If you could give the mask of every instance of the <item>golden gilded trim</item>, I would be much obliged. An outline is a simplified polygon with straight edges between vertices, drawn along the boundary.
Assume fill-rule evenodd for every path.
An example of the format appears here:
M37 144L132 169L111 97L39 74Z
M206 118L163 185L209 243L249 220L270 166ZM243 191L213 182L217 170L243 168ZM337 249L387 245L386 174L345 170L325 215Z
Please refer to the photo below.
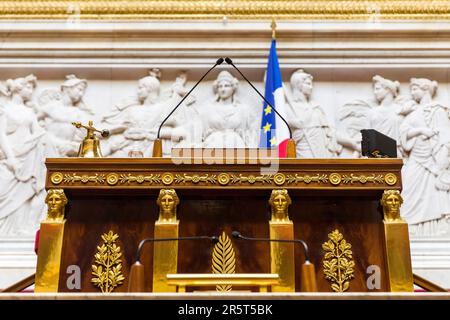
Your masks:
M122 174L120 176L120 184L129 184L135 182L139 184L143 184L144 182L148 182L149 184L160 183L161 181L161 176L158 174L142 175Z
M51 182L56 185L60 184L63 180L63 174L59 172L56 172L52 174L50 178Z
M90 280L95 286L99 287L102 293L110 293L118 286L122 284L125 279L121 271L122 269L122 260L120 259L122 255L120 247L115 243L119 236L110 230L109 232L102 235L103 244L101 246L97 246L97 252L94 257L96 263L92 265L92 274L94 277Z
M312 176L310 175L302 175L296 174L294 175L287 175L287 178L288 184L296 183L297 184L302 182L308 184L312 182L315 182L320 184L323 183L328 183L328 176L325 174L317 174Z
M172 173L164 173L162 176L162 183L166 185L169 185L173 183L174 179L174 177Z
M104 183L106 178L104 174L99 174L89 175L83 174L85 175L78 175L75 173L71 174L64 174L63 182L71 184L78 182L85 184L89 182L92 182L96 184L102 184Z
M111 173L107 175L106 178L107 183L112 186L117 184L119 181L119 175L115 173Z
M391 186L396 184L398 180L396 175L391 173L389 173L385 175L384 180L386 184Z
M273 180L276 185L282 185L284 184L286 180L286 176L282 173L278 173L274 175Z
M193 182L191 183L197 184L200 182L215 184L217 181L217 176L212 174L201 174L203 175L195 174L191 175L187 174L176 174L175 177L175 183L179 184L182 183L188 183Z
M213 251L212 260L212 273L217 274L234 274L236 265L235 256L234 250L232 244L231 239L223 232L219 238L219 242L215 244ZM228 291L232 291L232 285L216 285L216 290L221 292Z
M329 176L329 180L332 185L339 185L341 183L342 179L341 175L337 173L331 173Z
M355 0L319 0L315 1L305 0L224 0L220 1L206 0L173 0L169 1L151 0L107 0L103 1L89 0L68 1L60 0L43 0L39 1L29 0L0 1L0 18L5 19L73 19L123 19L143 20L150 19L222 19L226 17L234 19L273 19L326 20L366 20L375 19L396 20L403 19L410 20L425 19L429 20L442 19L448 20L450 16L450 0L425 1L421 0L369 0L365 1Z
M231 179L229 174L225 173L222 173L218 175L217 179L220 185L228 185Z
M342 178L342 183L347 184L352 184L356 182L358 182L362 184L370 183L379 184L383 184L384 180L383 179L383 175L377 175L373 174L368 176L364 175L360 175L358 176L352 173L353 174L347 175L343 175Z
M352 258L351 244L346 241L337 228L334 231L328 234L329 240L322 244L322 247L325 252L323 263L325 278L331 281L331 289L336 292L344 292L349 289L350 281L354 276L354 268L355 264Z
M346 174L333 173L329 174L322 173L298 174L289 174L281 173L260 175L262 174L241 174L227 173L223 172L218 174L208 173L173 173L169 172L159 173L118 173L114 172L108 173L94 173L84 174L70 173L62 174L59 172L51 173L50 180L53 185L59 185L63 184L67 185L86 184L92 183L96 185L103 185L116 186L137 184L138 185L151 185L163 187L174 184L182 185L197 184L207 184L224 186L250 184L276 185L277 186L297 184L308 184L312 183L321 184L331 184L336 186L341 184L352 185L356 183L364 184L371 183L391 186L398 183L398 179L396 175L392 173L382 174L356 174L352 173Z

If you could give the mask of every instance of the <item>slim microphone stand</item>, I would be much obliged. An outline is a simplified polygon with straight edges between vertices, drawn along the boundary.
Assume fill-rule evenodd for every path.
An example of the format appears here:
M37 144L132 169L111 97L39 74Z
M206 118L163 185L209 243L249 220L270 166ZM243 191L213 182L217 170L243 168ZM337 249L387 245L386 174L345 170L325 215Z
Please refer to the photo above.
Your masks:
M293 243L301 244L304 250L305 257L305 261L302 265L301 270L301 284L300 282L302 292L316 292L318 291L317 287L314 264L309 261L309 252L308 247L305 241L298 239L291 239L293 240L285 239L281 239L259 238L254 238L242 236L240 232L236 231L232 231L232 237L236 239L254 241L270 242Z
M157 135L157 139L154 142L152 154L152 157L162 157L162 142L160 138L160 133L162 128L164 124L169 118L184 101L199 84L215 67L223 63L224 59L223 58L219 58L216 62L214 66L209 69L200 79L182 99L172 110L165 118L161 123L158 129Z
M288 124L286 120L271 104L259 91L248 79L234 64L232 60L228 57L227 58L226 56L225 61L235 69L258 94L266 103L266 104L270 106L281 119L285 124L287 127L289 131L289 138L287 146L287 158L296 158L296 146L295 142L292 137L292 131Z

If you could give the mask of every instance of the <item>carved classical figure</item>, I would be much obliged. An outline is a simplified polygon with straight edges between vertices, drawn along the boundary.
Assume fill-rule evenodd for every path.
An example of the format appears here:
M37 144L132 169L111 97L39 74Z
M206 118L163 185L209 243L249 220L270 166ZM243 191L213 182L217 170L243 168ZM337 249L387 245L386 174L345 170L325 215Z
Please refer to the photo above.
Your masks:
M45 178L45 168L44 164L45 154L49 153L46 149L47 144L44 139L45 131L39 126L37 118L32 109L24 104L30 100L36 86L36 76L30 75L24 78L10 79L6 82L8 101L0 107L0 235L31 235L37 227L42 213L45 194L44 186Z
M69 202L65 194L63 189L49 189L45 201L47 205L48 209L47 217L47 221L63 221L64 217L65 206Z
M238 101L236 97L239 81L227 71L221 71L213 85L215 99L207 107L207 112L202 113L203 127L203 146L207 148L238 148L251 147L255 146L255 132L252 131L250 123L249 108Z
M444 213L449 212L448 192L437 188L438 177L449 164L450 128L449 109L433 100L439 84L435 81L422 78L418 79L412 78L410 83L411 95L418 105L414 111L407 116L400 128L401 145L408 155L408 159L402 170L403 187L402 195L404 202L401 212L402 216L409 224L417 224L441 218Z
M366 102L361 100L356 100L341 107L339 111L339 129L337 135L337 141L342 146L339 152L341 157L361 157L361 129L374 129L396 140L398 147L397 153L398 157L403 157L403 152L400 145L399 127L401 123L406 115L413 111L414 104L412 101L408 101L403 97L399 95L399 89L400 85L398 81L393 81L376 75L372 78L375 101Z
M369 112L371 108L369 104L361 100L355 100L342 106L338 112L338 118L339 122L338 129L336 133L336 138L339 145L338 150L339 156L343 158L357 158L361 157L361 144L362 136L360 130L370 128Z
M402 152L400 145L400 136L399 131L400 125L406 115L413 111L413 104L406 104L403 98L399 96L399 89L400 85L398 81L393 81L377 75L373 77L373 88L376 101L378 105L371 109L369 116L370 120L370 128L374 129L396 140L398 147L397 156L401 158Z
M174 189L161 189L159 195L157 199L157 204L159 207L159 217L157 221L161 223L166 223L177 222L176 211L178 205L180 201Z
M403 202L403 200L398 190L385 190L383 194L380 202L383 208L384 216L384 220L387 222L402 222L403 220L400 216L400 207Z
M291 77L292 95L286 93L287 102L290 107L286 111L288 116L287 120L293 132L293 138L296 142L297 148L297 157L302 158L328 158L336 156L337 148L336 140L334 131L329 124L325 114L321 107L312 101L311 97L313 86L313 76L300 69L294 72Z
M111 133L116 135L108 139L107 145L103 150L105 156L109 154L113 156L126 157L132 152L141 152L143 156L150 156L153 148L153 143L157 136L158 127L170 111L169 104L160 101L159 97L160 89L160 80L161 72L157 69L152 69L147 76L139 80L137 96L129 100L122 104L116 106L114 111L102 120ZM184 131L178 128L178 123L175 117L169 119L165 124L161 131L161 138L166 140L163 144L163 155L170 155L171 141L178 142L184 137Z
M272 190L271 196L269 200L269 203L271 207L271 222L279 223L283 223L290 222L288 214L288 207L292 202L287 190L285 188L280 190Z
M202 139L201 121L200 114L196 106L196 99L195 95L191 94L186 99L180 107L176 110L172 116L175 120L174 124L178 126L178 131L184 130L183 139L178 143L176 143L172 146L179 147L200 147ZM186 87L187 79L187 73L183 71L177 75L175 82L171 87L170 107L173 108L186 96L189 91Z
M67 75L66 80L61 86L59 91L52 89L45 90L39 98L38 116L42 121L48 135L49 139L55 147L57 152L57 156L77 156L80 143L84 137L82 132L74 127L71 123L76 122L86 123L90 120L95 120L95 116L93 112L84 102L83 98L88 82L84 79L80 79L73 75Z

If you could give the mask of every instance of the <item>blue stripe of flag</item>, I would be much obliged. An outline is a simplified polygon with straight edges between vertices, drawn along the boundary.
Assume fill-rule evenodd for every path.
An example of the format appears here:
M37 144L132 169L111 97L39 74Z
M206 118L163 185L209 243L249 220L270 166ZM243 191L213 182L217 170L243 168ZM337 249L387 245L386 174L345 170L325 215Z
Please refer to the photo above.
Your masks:
M275 101L274 94L275 90L282 87L281 73L280 71L278 59L276 51L276 40L272 40L271 45L266 75L265 90L265 97L275 108ZM276 132L276 115L274 111L270 109L270 113L265 111L268 111L266 102L264 102L263 106L261 126L260 143L260 147L265 148L270 148L271 144L270 140L275 136ZM267 131L267 129L270 125L270 130ZM276 147L277 143L276 144L271 147Z

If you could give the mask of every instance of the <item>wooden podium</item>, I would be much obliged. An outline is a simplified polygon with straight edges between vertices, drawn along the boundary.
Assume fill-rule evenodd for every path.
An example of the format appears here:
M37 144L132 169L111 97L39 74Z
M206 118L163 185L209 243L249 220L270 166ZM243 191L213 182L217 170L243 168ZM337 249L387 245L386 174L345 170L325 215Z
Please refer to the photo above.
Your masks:
M99 292L100 275L105 272L105 267L99 269L101 259L108 248L117 252L108 271L117 283L106 291L127 292L130 267L134 262L137 248L142 239L155 236L155 225L159 213L156 200L161 189L174 189L179 197L177 216L179 236L214 235L229 234L235 229L250 237L271 237L269 200L272 190L286 189L292 201L288 211L293 229L293 237L305 240L309 247L311 261L315 266L318 292L342 291L355 292L375 291L413 291L413 285L407 226L403 221L384 216L380 200L385 190L401 190L401 159L275 159L249 158L227 163L217 163L219 159L169 158L128 158L124 159L104 158L51 158L46 161L47 171L46 190L62 189L68 200L64 216L56 222L48 219L42 223L35 291L80 292ZM274 258L269 243L232 240L236 262L236 273L271 273L271 262ZM181 241L177 243L178 254L175 273L211 273L211 244L207 242ZM151 293L153 286L154 246L150 244L143 251L141 262L145 267L145 290ZM303 248L292 245L289 250L294 250L294 291L300 291L300 267L304 259ZM80 271L80 286L76 285L76 269Z

